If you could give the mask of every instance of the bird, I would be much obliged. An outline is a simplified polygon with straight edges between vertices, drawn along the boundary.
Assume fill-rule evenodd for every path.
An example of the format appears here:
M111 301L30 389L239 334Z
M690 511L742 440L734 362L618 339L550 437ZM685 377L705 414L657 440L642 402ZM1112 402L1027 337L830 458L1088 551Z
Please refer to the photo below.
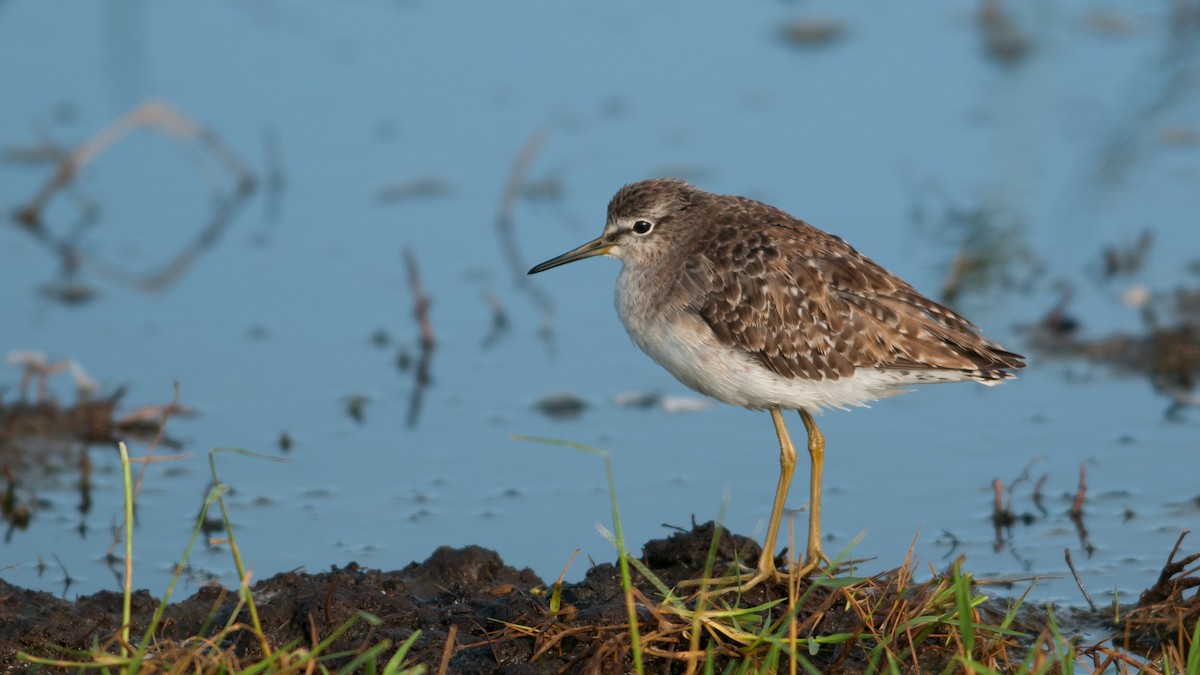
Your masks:
M601 236L531 268L529 275L594 256L610 256L623 262L615 284L615 310L634 344L686 386L726 404L770 413L780 448L780 471L764 542L756 567L738 581L741 589L784 578L776 564L776 541L797 458L781 411L797 410L806 429L810 462L809 524L804 562L792 572L806 577L831 562L822 550L820 528L825 439L812 415L827 409L844 409L905 392L914 384L972 381L993 385L1015 376L1012 371L1025 367L1025 358L985 338L974 323L926 296L839 238L771 205L744 197L706 192L679 178L657 178L626 184L611 198Z

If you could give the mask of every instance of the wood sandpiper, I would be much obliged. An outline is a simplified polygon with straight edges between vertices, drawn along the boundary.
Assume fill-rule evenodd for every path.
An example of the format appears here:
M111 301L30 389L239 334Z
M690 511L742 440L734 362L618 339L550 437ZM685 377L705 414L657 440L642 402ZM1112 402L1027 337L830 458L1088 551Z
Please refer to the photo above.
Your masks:
M614 291L617 312L630 337L641 349L688 387L731 405L770 412L779 442L781 470L757 572L742 587L780 578L775 562L776 541L797 456L780 410L797 410L806 428L811 465L807 558L797 574L807 575L829 561L821 550L820 503L825 442L811 414L825 408L846 408L904 392L912 384L969 381L992 385L1014 376L1007 370L1023 368L1025 359L984 338L970 321L925 296L838 238L767 204L737 196L711 194L678 179L653 179L626 185L611 199L602 236L530 269L530 275L591 256L608 255L624 262Z

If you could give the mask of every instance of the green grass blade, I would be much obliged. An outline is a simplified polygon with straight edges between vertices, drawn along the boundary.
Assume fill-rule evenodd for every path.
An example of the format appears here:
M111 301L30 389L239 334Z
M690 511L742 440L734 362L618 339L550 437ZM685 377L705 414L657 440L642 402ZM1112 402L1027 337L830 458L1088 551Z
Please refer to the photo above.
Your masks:
M1200 621L1197 621L1190 638L1190 643L1188 646L1186 662L1186 671L1187 675L1200 675Z
M957 612L957 620L962 642L968 660L973 656L975 644L975 630L971 599L971 588L969 578L962 573L961 566L961 558L954 563L952 570Z
M421 630L415 630L399 647L386 664L383 673L386 675L394 675L398 672L408 653L421 634Z
M134 511L131 469L127 446L124 442L118 442L123 478L124 504L124 518L125 550L122 613L122 620L121 635L122 639L121 652L122 656L129 656L128 649L130 642L131 610L133 559L133 535Z

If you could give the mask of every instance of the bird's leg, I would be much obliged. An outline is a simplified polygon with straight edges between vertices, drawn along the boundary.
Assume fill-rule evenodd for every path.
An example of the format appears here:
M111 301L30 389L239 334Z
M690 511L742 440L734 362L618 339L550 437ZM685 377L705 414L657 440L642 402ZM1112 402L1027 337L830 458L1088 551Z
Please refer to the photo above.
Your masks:
M770 411L780 446L780 474L766 535L755 572L749 579L737 577L736 584L723 590L746 590L765 581L778 581L781 576L774 562L776 542L788 492L797 459L797 454L789 435L781 413L778 407L772 407Z
M774 406L770 411L780 446L780 475L765 538L757 567L757 573L751 583L769 579L774 580L780 577L774 562L777 537L797 458L797 453L791 440L779 408Z
M765 581L778 581L782 576L775 564L775 548L787 497L797 458L797 453L791 440L779 408L773 406L770 410L780 446L780 475L765 538L756 569L749 578L737 574L733 576L718 579L687 581L679 585L683 586L731 583L727 586L716 589L718 593L747 590ZM807 556L804 566L794 572L797 576L803 576L818 568L825 558L820 551L819 540L819 512L820 478L823 461L824 439L812 419L805 411L800 410L802 417L808 430L810 455L813 460L813 494L815 499L810 516L810 529Z
M799 413L807 431L808 437L808 449L811 461L809 519L809 528L804 570L809 571L829 562L821 548L820 523L820 511L825 442L823 435L812 416L806 410L800 409ZM777 427L782 423L777 422Z

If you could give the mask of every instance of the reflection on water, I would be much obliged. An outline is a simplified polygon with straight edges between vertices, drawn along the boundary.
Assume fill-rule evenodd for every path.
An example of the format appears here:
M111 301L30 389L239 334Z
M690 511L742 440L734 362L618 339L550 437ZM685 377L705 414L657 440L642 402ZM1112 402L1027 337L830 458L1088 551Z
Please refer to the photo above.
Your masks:
M415 254L409 249L405 249L404 256L408 279L413 299L413 316L419 330L419 350L415 364L412 368L413 376L412 390L410 395L407 419L407 425L410 429L416 426L426 391L432 382L430 370L436 345L436 340L429 309L431 301L424 291Z
M539 285L532 282L527 275L528 265L525 257L520 250L515 230L516 224L515 210L522 194L529 195L525 190L527 174L530 166L546 142L546 134L539 130L531 136L513 162L506 180L496 220L496 226L505 260L514 285L528 297L541 313L541 320L538 333L548 346L552 346L555 309L553 300Z
M254 188L256 179L238 156L211 130L205 128L164 102L155 100L140 105L102 129L86 141L57 157L51 177L25 204L16 210L15 218L34 239L60 258L60 280L42 286L43 296L68 304L78 304L94 298L93 287L79 278L86 267L116 281L147 292L158 291L173 283L200 255L217 242ZM77 176L89 164L97 160L114 145L139 129L147 129L180 141L196 143L208 150L234 178L233 190L214 190L212 214L193 241L162 263L156 272L130 274L123 265L101 259L86 252L79 244L79 239L96 225L101 204L90 199L82 201L77 223L62 234L55 234L43 218L49 203L64 190L73 195Z
M1099 157L1095 168L1097 181L1102 186L1119 184L1127 180L1133 167L1140 161L1155 159L1172 150L1171 137L1178 137L1180 120L1194 119L1198 100L1197 83L1200 79L1200 6L1195 1L1171 3L1170 11L1161 16L1165 26L1155 58L1147 59L1136 75L1128 81L1120 97L1121 104L1099 148ZM1194 137L1196 129L1190 126L1190 134L1185 130L1182 138Z

